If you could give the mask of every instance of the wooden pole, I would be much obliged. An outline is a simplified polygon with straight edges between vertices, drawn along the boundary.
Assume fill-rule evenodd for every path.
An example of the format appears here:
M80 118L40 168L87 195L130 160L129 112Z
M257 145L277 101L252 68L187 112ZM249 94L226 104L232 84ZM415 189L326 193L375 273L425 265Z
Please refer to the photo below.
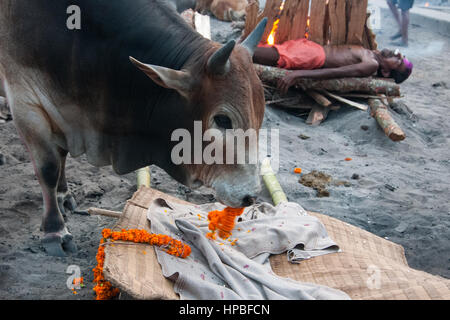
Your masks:
M111 217L116 218L120 218L122 215L122 213L120 212L96 208L90 208L86 211L90 214L88 215L97 215Z
M396 142L404 140L406 137L405 133L402 130L398 125L393 119L388 110L387 106L383 104L381 100L375 99L369 99L369 104L371 108L371 113L385 133L391 140Z

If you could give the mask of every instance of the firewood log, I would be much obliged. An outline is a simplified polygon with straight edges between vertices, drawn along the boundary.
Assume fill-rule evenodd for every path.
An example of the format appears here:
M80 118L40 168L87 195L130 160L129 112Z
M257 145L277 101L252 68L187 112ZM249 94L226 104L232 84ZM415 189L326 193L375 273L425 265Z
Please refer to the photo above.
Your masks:
M384 131L387 136L392 140L396 142L404 140L406 137L405 133L402 130L394 120L390 114L386 105L381 102L381 100L375 99L369 99L369 104L371 108L371 114L377 121L380 126Z
M332 106L332 102L329 100L323 95L316 91L312 90L309 90L305 92L320 105L326 108L330 107Z
M380 94L384 94L387 96L400 96L400 86L391 81L377 78L368 77L364 78L344 78L324 80L303 79L297 79L296 86L306 91L309 90L324 90L341 93L360 92L375 95ZM292 71L284 69L262 65L254 64L254 66L258 75L263 82L273 85L277 85L278 81L283 78Z
M324 107L320 105L315 105L317 106L314 106L312 110L311 110L307 120L306 119L306 124L313 126L317 126L321 124L322 122L326 120L327 117L330 110L330 108Z

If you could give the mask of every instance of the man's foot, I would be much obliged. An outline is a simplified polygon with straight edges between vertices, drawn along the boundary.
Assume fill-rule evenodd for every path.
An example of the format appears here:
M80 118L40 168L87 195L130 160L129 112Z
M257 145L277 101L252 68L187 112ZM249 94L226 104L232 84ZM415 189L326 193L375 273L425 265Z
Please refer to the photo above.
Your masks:
M394 35L390 37L390 40L396 40L402 37L402 33L400 32L399 32Z
M407 48L408 47L408 43L403 41L399 42L392 42L391 44L394 46Z

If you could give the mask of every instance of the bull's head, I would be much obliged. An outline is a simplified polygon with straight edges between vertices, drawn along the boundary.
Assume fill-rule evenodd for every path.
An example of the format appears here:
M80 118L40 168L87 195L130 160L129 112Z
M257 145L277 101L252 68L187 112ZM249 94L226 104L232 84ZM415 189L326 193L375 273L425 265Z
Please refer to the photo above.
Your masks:
M190 164L156 163L179 181L193 188L204 185L215 189L218 199L226 205L234 207L248 206L253 203L260 189L260 180L257 162L250 163L250 150L257 153L258 134L263 120L265 104L263 87L253 67L252 58L255 49L260 41L267 22L266 17L245 41L238 45L233 40L223 47L211 42L205 55L190 60L180 71L153 65L145 64L131 58L132 62L159 86L177 91L184 102L188 112L180 113L179 126L171 129L186 129L194 136L195 126L193 121L201 121L201 134L213 133L214 139L201 142L201 154L214 156L215 162L211 163L204 157L201 162L195 161L195 155L188 154L188 158L196 162ZM239 149L239 144L230 144L225 134L237 129L248 134L255 133L256 141L245 138L244 149ZM192 142L189 153L196 153L195 142ZM237 161L242 153L246 154L244 163ZM222 133L222 139L218 138L218 133ZM235 154L230 159L230 152ZM207 150L214 150L211 154Z

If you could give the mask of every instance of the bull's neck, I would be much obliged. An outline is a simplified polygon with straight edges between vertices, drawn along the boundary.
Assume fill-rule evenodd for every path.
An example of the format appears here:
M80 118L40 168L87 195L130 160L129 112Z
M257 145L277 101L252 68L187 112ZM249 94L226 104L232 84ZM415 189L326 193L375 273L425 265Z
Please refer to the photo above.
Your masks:
M111 54L115 61L113 67L104 64L104 69L109 70L105 80L110 83L114 89L113 94L117 108L117 114L123 114L124 105L146 123L145 128L150 122L154 112L165 111L172 106L167 102L182 99L175 91L166 89L157 85L129 61L128 57L131 56L144 63L173 69L180 70L200 59L208 52L213 45L211 41L204 38L184 22L180 16L170 9L158 7L147 14L145 21L130 30L126 30L115 36L109 47L105 49L107 55ZM121 105L116 104L121 101Z
M120 69L113 72L125 76L119 78L113 75L108 76L108 80L113 78L115 90L111 96L113 100L114 112L111 116L110 127L113 132L120 126L127 136L133 137L133 143L124 143L129 149L122 154L130 154L137 152L135 157L140 165L152 163L162 166L170 161L167 144L174 129L186 127L185 122L192 112L183 97L175 91L160 87L139 70L128 60L128 56L132 56L145 63L164 67L179 70L195 65L209 54L214 45L212 41L204 38L199 34L185 25L176 24L165 30L158 27L147 37L138 36L136 42L131 41L131 45L121 48L120 61Z

